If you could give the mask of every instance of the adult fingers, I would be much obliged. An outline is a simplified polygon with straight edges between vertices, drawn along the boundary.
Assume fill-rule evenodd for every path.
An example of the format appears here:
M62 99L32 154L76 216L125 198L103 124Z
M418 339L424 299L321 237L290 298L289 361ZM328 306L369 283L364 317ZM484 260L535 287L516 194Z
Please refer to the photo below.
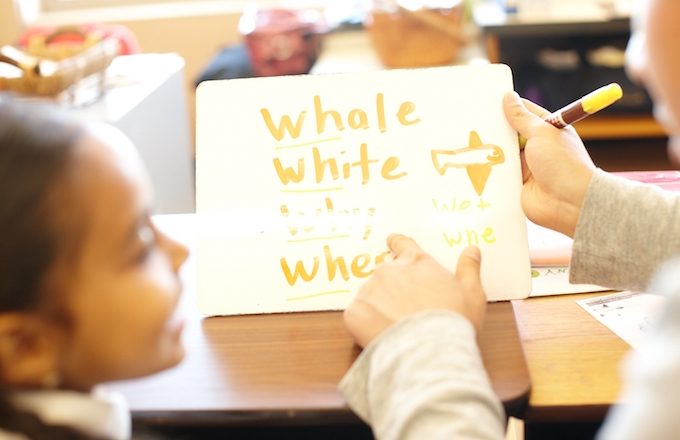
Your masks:
M522 98L522 102L527 109L538 116L542 119L552 113L551 112L539 105L527 99Z
M539 130L543 130L550 126L540 117L536 114L529 110L520 97L514 92L505 94L503 101L504 112L507 119L511 126L523 136L528 139L536 135Z
M399 258L401 256L410 255L414 255L417 253L422 251L418 244L411 238L401 234L391 234L387 239L387 244L395 259Z
M464 249L459 258L456 271L456 277L460 279L464 286L469 287L481 287L480 273L481 255L479 248L475 246L469 246Z
M520 152L520 159L522 174L523 179L523 183L526 183L531 177L531 171L526 162L525 153L523 148Z
M486 310L486 296L481 284L480 273L481 254L478 248L474 246L468 246L463 252L459 258L456 272L456 276L464 289L463 293L465 295L462 312L470 321L478 332L480 331Z

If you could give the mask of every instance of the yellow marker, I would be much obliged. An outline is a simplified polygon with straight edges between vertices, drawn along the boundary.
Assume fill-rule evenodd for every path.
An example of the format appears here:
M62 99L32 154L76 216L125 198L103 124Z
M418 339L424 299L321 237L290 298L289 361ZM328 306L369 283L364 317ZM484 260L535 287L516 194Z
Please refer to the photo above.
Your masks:
M617 83L613 83L599 88L576 101L545 117L545 121L560 129L583 119L611 105L623 96L622 88ZM524 148L527 139L520 135L520 148Z

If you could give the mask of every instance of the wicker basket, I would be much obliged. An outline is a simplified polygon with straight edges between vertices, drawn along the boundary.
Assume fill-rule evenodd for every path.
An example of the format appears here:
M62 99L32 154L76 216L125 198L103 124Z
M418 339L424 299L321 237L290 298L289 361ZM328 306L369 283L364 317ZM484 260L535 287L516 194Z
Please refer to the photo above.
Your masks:
M369 27L369 31L375 49L384 65L388 67L415 67L444 65L452 63L455 59L460 49L465 43L462 32L462 19L463 11L461 5L448 9L427 9L412 11L403 8L399 8L391 12L376 11L372 12Z
M30 95L52 97L58 95L73 86L84 78L94 74L103 74L112 61L119 52L119 46L118 41L112 38L104 38L97 41L89 41L78 51L66 52L62 51L57 55L46 50L36 55L20 49L14 46L4 46L0 48L0 63L4 63L14 67L14 69L4 69L0 72L13 72L9 74L0 74L0 91L10 91Z

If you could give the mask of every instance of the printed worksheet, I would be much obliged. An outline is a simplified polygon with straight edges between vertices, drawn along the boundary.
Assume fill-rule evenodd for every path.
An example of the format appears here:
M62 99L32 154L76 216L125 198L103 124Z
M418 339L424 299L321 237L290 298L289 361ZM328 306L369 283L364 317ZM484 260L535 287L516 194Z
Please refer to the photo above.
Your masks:
M625 291L576 301L581 307L634 348L639 347L654 324L660 311L664 304L665 297L659 295L636 292Z

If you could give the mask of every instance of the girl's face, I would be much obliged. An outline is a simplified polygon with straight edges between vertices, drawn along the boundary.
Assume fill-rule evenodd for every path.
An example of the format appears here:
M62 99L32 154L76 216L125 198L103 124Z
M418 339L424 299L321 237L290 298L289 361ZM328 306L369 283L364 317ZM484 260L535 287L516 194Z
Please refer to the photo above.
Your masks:
M178 271L187 256L186 248L164 235L154 227L150 219L151 201L150 185L133 146L119 131L109 127L95 127L78 142L70 178L74 184L75 210L82 210L81 244L76 262L66 263L70 270L55 270L55 275L65 289L65 313L69 320L58 362L58 368L63 387L86 390L98 383L147 375L175 365L183 358L184 352L181 340L183 324L176 311L181 289Z

